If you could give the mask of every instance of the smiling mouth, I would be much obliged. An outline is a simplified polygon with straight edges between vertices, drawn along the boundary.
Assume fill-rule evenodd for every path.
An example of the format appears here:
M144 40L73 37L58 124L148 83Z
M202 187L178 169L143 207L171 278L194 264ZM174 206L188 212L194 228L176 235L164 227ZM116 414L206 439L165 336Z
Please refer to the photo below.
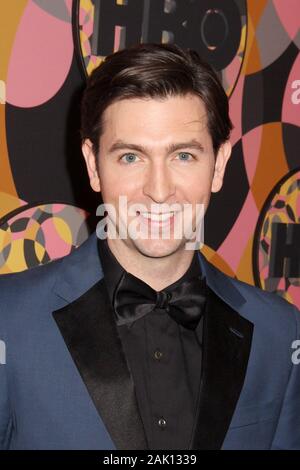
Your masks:
M174 212L160 213L153 213L147 212L143 212L139 214L146 219L147 219L154 222L163 222L168 220L172 217L174 216Z
M137 216L141 218L144 223L151 224L162 225L170 223L172 223L174 219L176 214L179 211L173 211L162 213L145 212L141 212L137 211Z

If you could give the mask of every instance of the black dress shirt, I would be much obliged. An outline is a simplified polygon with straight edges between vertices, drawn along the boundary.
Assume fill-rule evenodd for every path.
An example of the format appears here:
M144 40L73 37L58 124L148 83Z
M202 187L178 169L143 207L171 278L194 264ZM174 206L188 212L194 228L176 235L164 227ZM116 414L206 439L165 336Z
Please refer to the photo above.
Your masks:
M197 403L199 392L201 376L203 316L195 330L188 329L174 321L164 309L155 308L154 310L130 324L117 325L118 332L129 369L133 378L137 400L148 443L148 449L163 449L174 450L190 448L193 432L197 417ZM123 273L124 269L117 260L109 248L107 240L98 239L99 254L103 270L105 283L109 297L112 303L115 289ZM167 291L175 287L181 282L201 273L196 250L190 266L180 279L163 290Z

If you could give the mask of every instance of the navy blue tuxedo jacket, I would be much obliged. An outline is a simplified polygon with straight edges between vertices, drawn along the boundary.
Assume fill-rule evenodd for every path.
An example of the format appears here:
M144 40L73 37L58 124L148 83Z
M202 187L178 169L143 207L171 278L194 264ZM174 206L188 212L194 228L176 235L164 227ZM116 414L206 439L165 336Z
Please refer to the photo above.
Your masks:
M106 289L97 249L97 240L95 232L86 242L68 256L21 273L0 276L0 339L6 353L5 364L0 364L0 449L147 449L147 442L137 404L133 380L122 350ZM300 449L300 366L292 361L293 342L300 338L299 325L300 315L297 309L279 297L229 277L213 267L199 251L199 262L206 277L210 293L204 323L203 369L192 449Z

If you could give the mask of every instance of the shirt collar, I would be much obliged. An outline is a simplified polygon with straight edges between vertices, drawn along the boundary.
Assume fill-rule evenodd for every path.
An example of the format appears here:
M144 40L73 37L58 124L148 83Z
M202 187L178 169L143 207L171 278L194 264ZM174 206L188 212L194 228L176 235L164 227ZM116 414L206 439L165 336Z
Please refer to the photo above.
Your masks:
M98 244L98 250L104 276L104 282L105 282L109 297L112 304L115 289L121 277L125 270L113 254L108 245L107 237L104 239L98 238L97 242ZM165 288L163 290L167 292L175 288L182 283L182 282L197 276L201 276L201 270L199 260L197 255L197 251L195 250L191 263L189 267L182 277L176 281Z

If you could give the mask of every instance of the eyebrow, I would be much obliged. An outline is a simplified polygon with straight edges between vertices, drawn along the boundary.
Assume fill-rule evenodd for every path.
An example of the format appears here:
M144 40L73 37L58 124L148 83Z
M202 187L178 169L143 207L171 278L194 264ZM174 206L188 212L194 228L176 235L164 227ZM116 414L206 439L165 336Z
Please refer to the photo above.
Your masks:
M148 151L145 146L131 143L125 142L121 140L116 140L111 146L108 151L108 153L112 153L116 151L121 150L128 149L138 151L147 155ZM171 143L166 147L167 153L171 153L175 151L183 148L196 149L202 152L204 151L203 145L195 139L185 142Z

